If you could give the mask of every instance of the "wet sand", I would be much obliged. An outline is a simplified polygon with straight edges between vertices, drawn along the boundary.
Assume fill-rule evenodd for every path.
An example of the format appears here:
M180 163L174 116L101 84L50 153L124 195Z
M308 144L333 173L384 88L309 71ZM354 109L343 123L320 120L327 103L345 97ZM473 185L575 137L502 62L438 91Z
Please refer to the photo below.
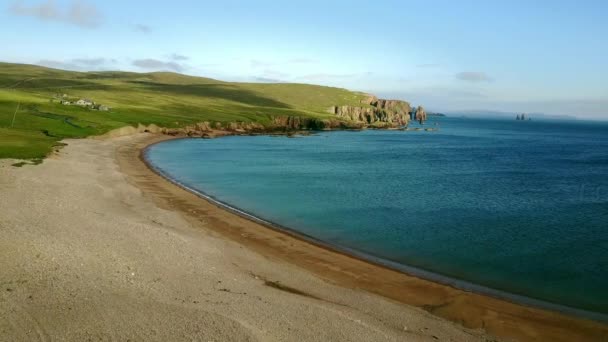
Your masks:
M39 165L11 166L15 161L0 160L0 341L339 341L487 341L489 337L481 331L470 330L432 315L422 310L361 290L337 285L271 254L267 255L218 233L224 228L237 230L242 221L184 192L172 197L170 183L156 177L138 160L139 148L158 137L142 134L106 140L83 139L65 141L68 145Z
M140 157L142 147L169 137L150 134L136 134L131 136L98 140L66 140L69 145L37 166L12 167L10 161L0 161L0 315L0 341L94 340L315 341L489 341L500 335L500 340L573 341L608 340L608 326L469 293L407 275L329 250L242 218L172 184L148 169Z
M172 208L211 222L210 227L225 236L268 256L272 256L307 269L331 282L354 289L361 289L421 308L436 315L459 323L468 328L484 330L494 335L517 340L571 341L576 340L608 340L608 326L597 322L573 317L559 313L525 306L507 301L464 291L408 275L334 250L330 250L282 231L247 220L223 209L168 182L148 168L146 173L141 175L139 186L155 193L155 195L171 202ZM141 152L146 146L168 138L164 137L153 138L123 150L123 160L128 161L131 169L142 169L141 164L146 164Z

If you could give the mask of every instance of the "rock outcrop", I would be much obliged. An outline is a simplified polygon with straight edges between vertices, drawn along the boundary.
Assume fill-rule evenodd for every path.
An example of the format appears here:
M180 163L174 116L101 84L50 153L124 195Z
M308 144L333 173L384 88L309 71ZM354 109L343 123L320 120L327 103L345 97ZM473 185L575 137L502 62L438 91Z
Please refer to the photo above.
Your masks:
M253 122L231 122L225 123L217 122L213 123L207 122L202 122L191 125L184 127L181 131L187 135L191 136L204 135L204 134L216 131L222 131L238 133L249 133L264 132L266 129L266 127L259 123Z
M324 120L313 118L294 116L279 116L273 118L271 128L277 130L321 130L331 128L332 124L329 120Z
M415 112L415 114L414 119L420 123L421 124L423 124L427 119L427 114L426 112L422 106L418 106Z
M379 99L373 96L369 96L361 102L368 105L359 107L355 106L333 106L329 111L341 119L345 119L349 125L355 126L360 128L367 127L389 128L394 127L407 126L410 120L410 114L411 108L409 103L405 101Z
M112 132L117 135L132 134L138 132L146 132L161 133L174 136L185 136L209 138L223 135L256 134L274 133L291 135L298 131L311 131L341 129L388 128L406 127L412 118L423 123L427 117L425 110L420 106L413 109L407 101L379 99L372 94L361 100L361 106L333 106L329 110L333 117L324 117L318 118L287 115L269 117L270 121L265 123L235 121L237 122L212 122L206 121L188 125L180 128L172 128L160 127L153 125L133 127L125 127Z

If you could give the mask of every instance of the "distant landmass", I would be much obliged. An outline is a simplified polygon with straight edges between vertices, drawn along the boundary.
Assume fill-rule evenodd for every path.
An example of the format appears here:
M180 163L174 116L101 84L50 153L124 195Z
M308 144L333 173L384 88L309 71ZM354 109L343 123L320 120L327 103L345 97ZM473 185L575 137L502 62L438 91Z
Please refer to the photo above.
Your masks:
M510 112L487 110L466 110L464 111L457 111L449 112L449 115L456 116L476 118L496 118L515 119L517 116L522 114L522 112ZM535 113L525 113L525 117L528 118L544 120L577 120L577 118L573 116L542 113L537 112Z

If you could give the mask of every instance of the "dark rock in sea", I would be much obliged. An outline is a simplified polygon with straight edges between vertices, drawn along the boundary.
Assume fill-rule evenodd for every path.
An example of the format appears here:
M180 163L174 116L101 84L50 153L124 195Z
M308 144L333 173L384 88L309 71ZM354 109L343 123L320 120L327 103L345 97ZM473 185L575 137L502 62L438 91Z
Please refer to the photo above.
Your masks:
M415 120L422 124L427 120L427 115L423 107L422 106L418 106L415 113Z

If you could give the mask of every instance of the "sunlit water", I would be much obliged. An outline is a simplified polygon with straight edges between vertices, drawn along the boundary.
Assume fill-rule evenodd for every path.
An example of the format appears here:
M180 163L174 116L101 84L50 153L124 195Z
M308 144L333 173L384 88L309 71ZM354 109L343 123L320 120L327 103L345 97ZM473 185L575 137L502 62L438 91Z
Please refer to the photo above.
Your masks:
M345 247L373 256L504 291L597 312L608 313L608 125L604 123L478 120L446 118L433 120L440 123L438 132L367 131L357 132L324 132L314 136L294 138L264 136L174 140L152 146L146 154L150 162L175 180L248 212L331 244Z

